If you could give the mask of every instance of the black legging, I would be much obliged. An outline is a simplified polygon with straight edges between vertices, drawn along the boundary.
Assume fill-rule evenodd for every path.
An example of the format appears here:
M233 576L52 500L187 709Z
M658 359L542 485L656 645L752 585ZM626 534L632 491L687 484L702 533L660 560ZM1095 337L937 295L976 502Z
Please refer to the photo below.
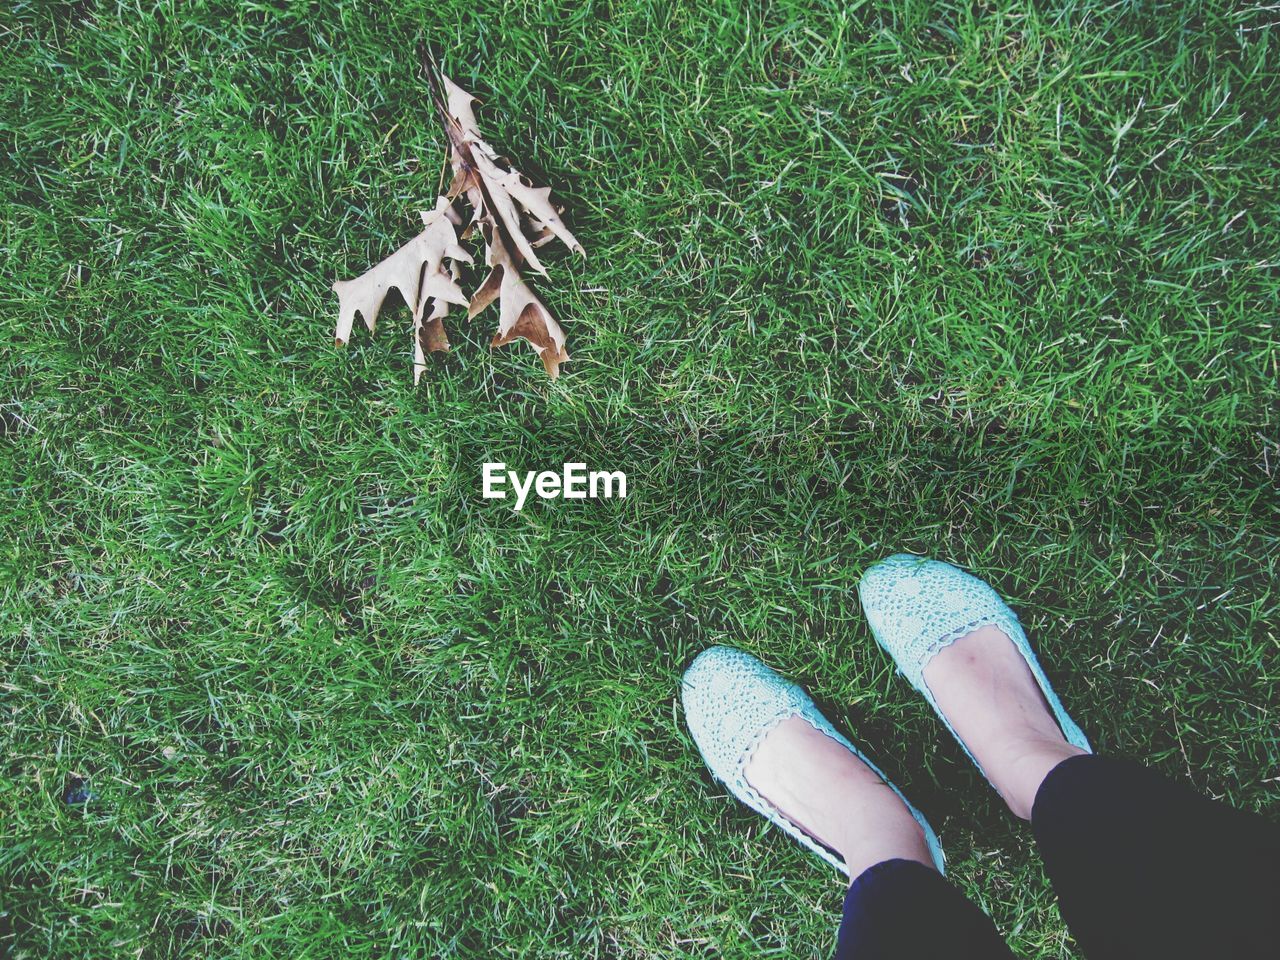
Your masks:
M1096 756L1079 756L1065 760L1052 770L1036 793L1031 826L1067 923L1087 960L1135 960L1280 958L1280 829L1261 818L1208 799L1137 764ZM909 860L890 860L872 866L857 877L846 896L835 960L970 958L1008 960L1013 956L988 917L934 870Z

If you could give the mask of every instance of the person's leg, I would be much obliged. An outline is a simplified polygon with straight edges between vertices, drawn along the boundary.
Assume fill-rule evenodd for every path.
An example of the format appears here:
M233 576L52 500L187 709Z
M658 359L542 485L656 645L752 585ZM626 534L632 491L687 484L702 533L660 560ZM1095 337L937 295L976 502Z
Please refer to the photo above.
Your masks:
M1134 764L1090 755L1066 742L1022 657L997 627L982 627L937 653L924 669L924 677L940 708L1014 814L1030 820L1066 920L1089 960L1232 956L1280 956L1280 842L1276 826L1207 799Z
M1037 789L1050 770L1069 757L1086 753L1066 741L1021 653L998 626L988 624L935 653L924 669L924 677L940 709L1014 815L1029 820Z
M850 752L800 718L791 718L777 725L758 746L744 772L752 787L806 833L840 855L853 879L845 900L836 956L840 960L910 960L939 957L1003 960L1012 957L990 919L937 872L920 826L899 796L873 771Z
M1012 960L1013 956L989 917L935 870L914 860L890 859L873 865L854 879L845 897L843 917L838 936L835 960L937 960Z
M1268 821L1207 798L1136 763L1084 755L1061 762L1045 778L1034 801L1032 827L1068 925L1089 960L1127 960L1229 957L1238 960L1280 957L1280 828Z
M851 878L884 859L903 858L934 868L922 829L899 796L875 772L847 749L797 716L778 723L760 743L743 771L750 785L795 825L823 845L839 854Z
M710 772L738 799L851 879L837 953L842 960L926 960L941 956L1004 960L1010 957L989 919L941 877L942 855L928 822L874 768L869 760L823 716L806 692L745 652L717 645L702 652L684 673L681 685L686 724Z

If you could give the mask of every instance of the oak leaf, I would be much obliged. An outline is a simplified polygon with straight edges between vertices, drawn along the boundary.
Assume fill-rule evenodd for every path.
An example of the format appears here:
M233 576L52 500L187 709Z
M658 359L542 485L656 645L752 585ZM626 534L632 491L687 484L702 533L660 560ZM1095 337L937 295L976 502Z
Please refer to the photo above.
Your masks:
M432 65L436 103L445 123L454 178L447 195L439 197L434 210L422 213L424 231L362 276L333 284L341 302L335 340L340 345L348 341L356 313L361 314L372 333L385 296L394 286L413 310L414 383L420 378L428 352L449 349L443 322L453 305L468 305L468 317L474 317L497 299L499 306L498 330L490 346L501 346L520 338L534 346L551 378L557 378L560 364L568 360L564 333L550 311L521 276L525 268L545 276L547 271L534 250L558 237L569 249L585 256L586 252L562 220L562 209L552 202L549 188L539 187L485 141L478 130L473 105L480 102ZM468 300L459 286L460 264L474 262L459 243L478 232L483 236L488 274ZM454 202L463 195L471 208L471 218L465 225Z
M471 263L474 259L458 242L455 225L447 215L449 201L441 196L434 211L421 213L424 230L380 263L353 280L335 282L332 288L339 296L339 318L335 332L335 343L340 346L348 342L357 312L361 315L371 333L375 332L377 316L390 289L397 289L414 312L416 345L423 312L429 301L432 305L432 314L428 319L437 319L447 313L447 304L467 305L469 300L457 283L453 269L445 267L444 260Z
M499 328L491 346L502 346L520 337L536 348L550 377L557 378L560 364L569 359L562 330L547 306L536 296L520 274L524 265L543 275L547 274L534 249L557 236L569 249L585 256L585 251L563 221L559 210L551 201L549 188L538 188L508 160L497 155L478 130L473 107L478 99L441 73L442 103L454 177L450 195L465 194L474 212L473 223L478 224L486 244L485 262L491 270L473 296L467 315L474 318L497 298L499 302Z

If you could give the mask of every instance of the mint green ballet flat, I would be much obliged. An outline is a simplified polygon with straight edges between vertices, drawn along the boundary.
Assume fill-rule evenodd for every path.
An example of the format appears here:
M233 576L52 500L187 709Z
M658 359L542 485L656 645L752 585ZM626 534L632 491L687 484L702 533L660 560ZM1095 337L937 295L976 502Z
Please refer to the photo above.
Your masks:
M1067 741L1088 752L1093 752L1084 733L1067 713L1042 670L1015 613L987 583L947 563L907 554L896 554L871 566L857 585L861 601L875 640L892 656L904 677L923 695L981 772L981 767L941 711L924 678L924 668L936 653L982 626L994 625L1009 637L1024 658Z
M928 822L884 775L825 719L803 688L783 678L756 658L738 649L715 645L702 652L685 671L682 683L682 697L687 725L712 775L723 783L735 797L843 873L848 873L841 858L798 827L751 787L743 773L760 742L782 721L797 716L840 744L870 768L897 793L921 827L937 869L943 872L944 858L938 839Z

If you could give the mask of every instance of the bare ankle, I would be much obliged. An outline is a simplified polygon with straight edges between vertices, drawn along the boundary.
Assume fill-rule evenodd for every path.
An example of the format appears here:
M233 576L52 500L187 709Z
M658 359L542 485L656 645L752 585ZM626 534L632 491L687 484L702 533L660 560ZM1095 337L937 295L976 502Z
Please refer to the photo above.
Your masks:
M1085 752L1067 742L1025 660L1009 638L994 624L977 629L936 654L925 670L925 678L939 708L1016 817L1029 820L1038 787L1050 770L1064 759Z
M743 772L749 784L787 819L818 842L840 855L852 880L869 866L887 859L913 859L932 867L933 862L923 831L900 796L855 755L804 720L796 716L779 724L761 743Z
M1031 741L1023 744L1020 751L1013 752L994 774L989 773L993 784L1013 814L1023 820L1030 820L1036 795L1046 776L1061 762L1071 757L1085 754L1084 750L1063 740L1053 741Z

